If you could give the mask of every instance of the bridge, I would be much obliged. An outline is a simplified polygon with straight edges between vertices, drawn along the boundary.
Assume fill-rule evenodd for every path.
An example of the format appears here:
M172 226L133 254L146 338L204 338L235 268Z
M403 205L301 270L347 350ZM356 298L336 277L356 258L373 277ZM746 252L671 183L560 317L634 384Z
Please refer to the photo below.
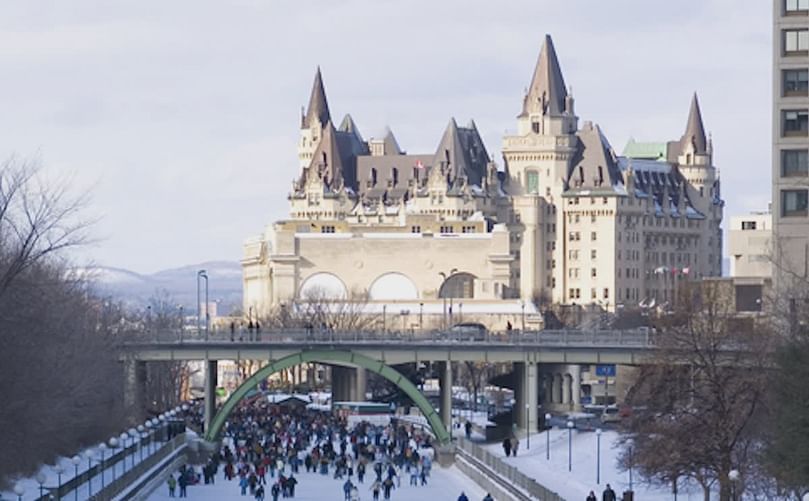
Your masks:
M277 329L242 333L188 333L177 331L158 332L126 344L122 355L127 371L126 401L135 408L145 379L145 362L187 360L204 361L206 369L205 400L205 437L214 441L230 412L243 397L262 380L273 374L304 363L316 362L333 365L332 381L335 400L360 400L365 393L365 370L375 372L403 390L426 417L439 441L447 442L450 436L447 430L451 423L452 362L512 363L515 377L515 418L520 428L537 429L539 419L537 414L541 364L603 364L640 365L655 352L655 334L648 329L575 331L571 330L515 331L496 333L473 333L458 331L336 331L325 329ZM241 385L217 413L214 396L218 360L257 360L270 362ZM430 362L439 364L440 414L411 383L391 366L415 362ZM552 403L572 403L573 378L545 380Z

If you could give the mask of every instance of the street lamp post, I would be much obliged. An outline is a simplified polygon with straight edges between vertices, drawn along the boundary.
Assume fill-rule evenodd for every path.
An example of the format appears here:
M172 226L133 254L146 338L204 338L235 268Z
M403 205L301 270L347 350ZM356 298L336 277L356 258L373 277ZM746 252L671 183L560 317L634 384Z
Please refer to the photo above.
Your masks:
M132 442L131 446L134 448L135 444L135 439L140 436L138 432L135 428L131 428L127 431L130 438L131 436ZM133 469L135 465L136 455L134 449L131 456L132 462L131 460L132 467Z
M383 303L382 310L383 314L382 315L383 328L382 331L383 335L385 334L387 329L386 326L386 309L387 305Z
M551 426L548 425L552 417L550 413L545 413L546 439L546 460L550 460L550 434Z
M102 491L105 487L105 453L107 449L107 445L105 443L101 443L98 448L100 453L101 475L101 485Z
M422 331L423 329L423 311L424 303L420 301L419 306L420 307L419 314L419 330Z
M184 309L183 305L178 305L179 313L179 320L178 324L179 326L179 340L181 344L183 342L184 326Z
M572 470L572 431L575 424L571 421L567 421L568 435L569 440L568 441L569 445L568 452L568 471L571 472Z
M23 486L19 484L16 484L14 488L14 492L18 497L18 501L22 501L22 496L25 492L25 490Z
M91 473L93 453L92 450L85 451L85 457L86 457L88 466L87 470L88 490L88 495L92 498L92 473Z
M525 407L526 415L526 450L530 450L530 405L526 403Z
M733 469L729 471L728 477L731 483L731 497L732 501L737 501L738 498L737 495L738 492L737 487L740 477L740 473L738 469Z
M144 426L145 425L140 425L137 427L138 439L139 437L138 447L140 455L140 460L142 463L143 459L143 442L144 434L146 430Z
M74 465L74 500L77 501L78 499L78 488L80 484L78 477L78 467L81 462L81 458L77 455L71 458L71 461Z
M57 463L53 468L54 472L57 474L57 499L60 500L62 499L61 486L62 488L62 474L64 473L64 469L61 465Z
M153 427L151 421L152 420L147 420L144 425L147 431L147 434L149 438L149 442L147 444L147 454L151 454L152 452L153 436Z
M115 482L115 462L114 458L115 450L118 446L118 439L115 437L113 437L108 440L108 444L111 450L111 455L112 463L111 467L112 473L112 481Z
M47 480L47 477L42 472L38 472L35 478L35 479L39 486L39 494L40 498L44 497L44 485Z
M208 276L206 270L203 269L198 271L197 276L197 317L198 333L201 329L201 320L202 310L200 300L200 280L204 278L205 286L204 290L205 296L205 340L208 341L208 323L210 318L208 308L209 297L208 292Z
M524 333L525 331L525 303L526 302L522 301L520 302L521 308L521 332Z
M126 469L127 444L128 435L127 432L122 432L118 437L121 445L123 454L122 459L122 476Z
M597 485L600 485L600 440L602 432L602 431L599 427L597 430L596 428L597 444L597 466L596 470L597 476Z

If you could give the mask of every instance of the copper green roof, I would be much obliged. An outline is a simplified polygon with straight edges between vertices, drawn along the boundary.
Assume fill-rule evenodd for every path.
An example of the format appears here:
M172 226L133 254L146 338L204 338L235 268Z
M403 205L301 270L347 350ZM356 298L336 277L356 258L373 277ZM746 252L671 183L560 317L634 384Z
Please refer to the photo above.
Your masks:
M667 155L667 142L637 142L630 138L621 155L629 158L655 160L662 161L666 161Z

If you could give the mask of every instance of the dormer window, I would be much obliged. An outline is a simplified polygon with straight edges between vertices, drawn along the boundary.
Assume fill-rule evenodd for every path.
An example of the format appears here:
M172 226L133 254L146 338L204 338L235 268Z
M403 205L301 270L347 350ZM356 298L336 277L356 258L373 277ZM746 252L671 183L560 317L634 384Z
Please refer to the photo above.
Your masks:
M534 120L533 122L532 120L532 130L534 134L539 134L540 132L540 124L538 121Z
M371 171L371 184L372 186L376 186L378 178L377 170L376 168L372 168Z
M398 169L394 167L392 170L392 179L393 185L394 187L398 185L399 179L399 173Z

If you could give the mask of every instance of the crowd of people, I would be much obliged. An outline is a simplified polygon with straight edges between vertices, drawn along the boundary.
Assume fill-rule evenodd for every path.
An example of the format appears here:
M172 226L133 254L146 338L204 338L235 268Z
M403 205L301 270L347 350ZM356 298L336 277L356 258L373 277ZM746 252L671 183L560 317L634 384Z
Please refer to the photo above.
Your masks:
M204 484L213 483L221 467L226 482L233 482L235 492L259 501L294 498L298 484L306 484L313 475L326 476L336 481L335 486L345 501L357 501L361 499L390 500L402 485L415 487L428 486L434 458L430 436L406 424L374 425L363 421L350 427L346 419L330 413L301 408L281 408L259 400L243 403L232 412L226 425L221 449L214 454L202 469ZM168 487L172 497L176 486L180 484L180 497L186 496L185 486L200 481L193 468L186 468L176 478L170 477ZM462 492L459 501L467 498ZM493 501L490 495L483 501Z

